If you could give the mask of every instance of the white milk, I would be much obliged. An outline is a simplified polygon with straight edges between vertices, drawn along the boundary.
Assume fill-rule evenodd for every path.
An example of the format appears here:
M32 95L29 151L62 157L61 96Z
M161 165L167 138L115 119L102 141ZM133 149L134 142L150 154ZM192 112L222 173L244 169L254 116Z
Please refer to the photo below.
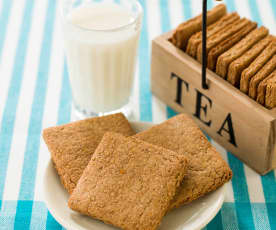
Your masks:
M119 109L128 103L129 98L131 94L134 78L138 43L140 30L140 25L136 25L125 26L134 23L135 18L129 11L113 3L99 3L97 4L89 4L78 7L72 10L68 15L64 24L65 34L65 45L70 78L74 102L83 111L96 113L109 112Z

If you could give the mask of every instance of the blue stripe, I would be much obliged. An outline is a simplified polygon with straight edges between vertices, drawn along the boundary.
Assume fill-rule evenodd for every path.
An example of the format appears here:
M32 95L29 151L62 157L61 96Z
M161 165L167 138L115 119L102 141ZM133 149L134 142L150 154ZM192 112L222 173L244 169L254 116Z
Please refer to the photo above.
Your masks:
M36 230L41 229L41 230L46 228L46 222L45 222L47 215L47 210L46 206L44 202L38 202L34 201L32 207L32 217L30 226L30 230Z
M150 73L149 69L150 65L150 52L149 48L148 27L147 22L148 14L146 6L146 1L148 0L140 0L140 2L143 8L144 12L143 19L143 23L141 32L141 36L139 50L139 98L140 120L147 121L152 121L152 97L150 89Z
M71 102L72 98L71 95L71 91L69 81L68 71L67 68L66 61L64 61L63 77L62 84L59 106L58 119L57 123L58 125L67 123L70 121L71 107ZM49 211L47 215L46 225L46 229L62 229L62 228L56 221L50 213Z
M275 20L276 20L276 5L275 0L270 0L270 4L273 11Z
M2 58L2 53L5 37L6 39L6 35L7 25L9 20L11 9L12 3L13 2L9 0L6 0L2 1L2 8L0 14L0 35L1 33L0 40L0 54Z
M220 210L218 213L207 226L207 228L206 226L207 230L219 230L223 229L222 223L222 219L221 212Z
M229 164L234 173L232 180L233 189L235 201L236 210L239 228L240 229L255 229L252 212L249 196L247 184L244 169L242 162L230 153L228 151L228 158Z
M61 93L59 105L58 120L57 125L68 123L70 121L71 113L71 102L72 100L71 91L69 79L67 66L65 60L64 65L63 76Z
M227 5L228 12L231 12L236 10L235 4L233 0L224 0L226 5Z
M260 27L263 23L261 19L260 13L258 7L257 8L257 4L256 0L249 0L249 6L251 14L251 16L253 20L253 21L257 22Z
M182 7L184 15L184 20L190 19L192 16L191 4L190 0L182 0Z
M34 196L34 192L36 173L39 149L40 145L40 141L42 121L43 116L45 99L47 90L48 74L50 63L50 53L52 40L53 26L55 18L55 14L56 0L49 0L48 3L47 15L46 16L45 23L43 40L41 45L41 49L39 66L35 90L30 119L30 123L29 127L24 159L19 196L19 200L32 200ZM17 214L15 220L15 229L25 229L29 229L29 226L32 213L32 209L30 208L29 212L25 214L27 215L24 228L21 227L20 213L23 211L25 202L21 201L22 202L18 202L17 210Z
M21 85L24 68L26 52L28 43L28 39L31 23L32 14L33 8L33 1L27 1L24 9L24 13L20 30L19 38L16 50L15 58L13 68L11 79L6 102L4 109L3 116L1 121L0 140L0 173L1 177L0 184L0 199L2 200L7 169L11 145L13 134L16 112Z

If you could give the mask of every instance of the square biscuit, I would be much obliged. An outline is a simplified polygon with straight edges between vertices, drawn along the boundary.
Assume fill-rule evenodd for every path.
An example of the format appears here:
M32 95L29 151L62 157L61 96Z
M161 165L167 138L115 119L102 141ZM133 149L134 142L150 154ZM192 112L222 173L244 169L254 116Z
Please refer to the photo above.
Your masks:
M188 115L180 114L170 119L143 132L137 134L134 136L152 144L164 147L182 155L186 156L188 160L187 170L178 193L175 197L170 206L170 209L176 208L184 204L186 204L216 189L221 186L232 178L232 171L216 150L210 143L196 124Z
M240 79L241 74L244 69L248 67L253 60L267 47L272 40L273 38L272 36L268 35L268 36L260 41L256 44L250 49L237 59L234 61L229 65L229 69L227 79L232 85L237 86L239 87Z
M276 83L276 70L272 73L266 78L262 81L260 83L257 90L257 102L263 105L265 104L266 90L267 85L270 83Z
M193 18L179 25L176 29L173 35L171 40L175 46L185 51L189 38L194 34L200 31L202 27L202 16L200 15L198 16ZM214 23L227 13L227 10L225 5L224 4L220 4L215 7L209 11L207 13L207 26Z
M43 131L43 137L51 154L51 158L60 177L62 183L67 191L71 194L75 187L83 171L87 165L103 136L108 131L117 132L127 136L133 135L134 133L129 123L122 113L100 117L92 118L54 127L48 128Z
M251 32L244 38L234 46L230 49L224 53L218 58L216 68L216 73L220 76L225 79L227 76L228 72L228 68L231 63L241 56L248 50L258 42L268 35L269 30L262 26L262 27L256 29Z
M157 229L170 204L184 176L186 168L187 161L186 157L161 147L155 146L133 137L123 137L122 135L114 133L106 133L98 147L69 199L68 204L70 208L81 213L100 220L126 230L152 230Z
M257 97L257 90L259 85L261 81L268 77L276 68L276 55L274 55L259 71L256 75L251 78L249 85L249 94L248 94L251 98L256 99Z
M273 40L270 44L269 44L255 60L244 70L243 71L241 75L240 86L240 90L246 94L248 94L250 81L257 73L270 59L270 58L276 54L276 47L275 36Z
M232 23L240 18L240 16L235 12L233 13L231 13L224 16L216 22L207 27L207 32L206 30L207 35L207 39L214 34L221 30L226 26ZM202 31L201 31L191 36L191 37L188 42L186 53L195 58L196 58L198 46L202 43Z
M212 48L208 54L208 68L211 70L215 70L218 57L222 54L228 50L241 40L248 34L257 27L257 23L251 22L249 24L223 41L213 48Z

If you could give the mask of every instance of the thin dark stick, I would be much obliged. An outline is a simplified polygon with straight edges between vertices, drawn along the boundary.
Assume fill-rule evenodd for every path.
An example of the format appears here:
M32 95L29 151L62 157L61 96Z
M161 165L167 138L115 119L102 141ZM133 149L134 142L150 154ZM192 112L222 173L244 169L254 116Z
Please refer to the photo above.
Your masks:
M206 36L207 18L207 0L203 0L202 20L202 88L204 89L208 89L208 86L206 82L206 70L207 66L206 44L207 36Z

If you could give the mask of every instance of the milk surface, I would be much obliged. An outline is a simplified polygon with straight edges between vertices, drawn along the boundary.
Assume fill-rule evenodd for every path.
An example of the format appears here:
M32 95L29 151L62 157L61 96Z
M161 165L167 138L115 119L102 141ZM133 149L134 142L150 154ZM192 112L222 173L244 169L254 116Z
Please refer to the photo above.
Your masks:
M72 10L67 17L67 22L64 26L65 30L65 47L74 102L79 107L83 110L96 113L109 112L120 108L127 104L131 93L133 84L139 36L139 31L132 26L125 27L135 20L131 12L113 3L99 3L97 4L89 4L83 5Z

